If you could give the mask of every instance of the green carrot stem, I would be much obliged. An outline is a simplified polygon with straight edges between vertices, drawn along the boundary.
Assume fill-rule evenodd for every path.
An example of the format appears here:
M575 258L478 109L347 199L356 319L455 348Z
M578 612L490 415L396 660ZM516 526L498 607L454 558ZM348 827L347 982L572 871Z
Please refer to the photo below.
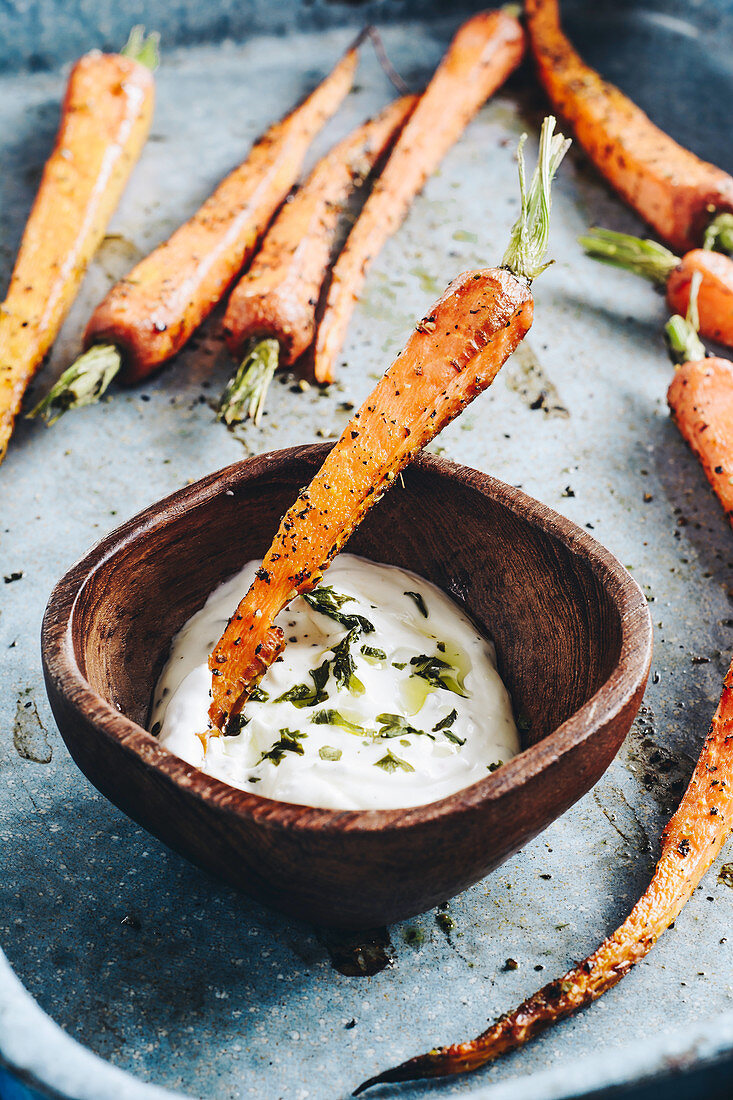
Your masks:
M665 336L670 356L676 364L700 361L706 357L706 351L693 327L687 320L680 315L676 314L671 316L665 327Z
M553 134L556 121L553 116L546 116L543 122L540 135L538 162L528 190L526 185L523 149L527 137L524 133L520 139L517 154L521 203L520 214L512 229L509 244L501 265L517 276L532 280L550 265L542 262L547 249L551 206L551 184L557 170L572 141L561 134Z
M229 426L249 417L259 424L267 392L278 365L280 348L278 340L273 338L265 338L256 343L242 362L238 370L227 386L222 396L217 417Z
M661 285L665 285L671 273L680 264L680 259L666 248L654 241L598 227L594 227L578 239L587 254L598 261L622 268L644 277Z
M723 213L716 216L711 222L707 228L705 235L703 247L708 250L713 249L733 254L733 213Z
M121 368L122 358L119 349L113 345L94 345L74 362L61 376L45 397L38 403L28 415L29 418L43 417L50 426L69 410L97 403Z
M673 315L665 326L665 336L670 356L675 364L702 361L706 356L706 349L698 337L699 324L698 297L702 276L702 272L696 271L692 276L686 317L682 318L679 314Z
M156 70L160 62L160 55L159 50L160 36L158 32L152 32L146 35L144 26L140 24L134 26L131 30L127 43L121 51L122 56L127 56L154 71Z

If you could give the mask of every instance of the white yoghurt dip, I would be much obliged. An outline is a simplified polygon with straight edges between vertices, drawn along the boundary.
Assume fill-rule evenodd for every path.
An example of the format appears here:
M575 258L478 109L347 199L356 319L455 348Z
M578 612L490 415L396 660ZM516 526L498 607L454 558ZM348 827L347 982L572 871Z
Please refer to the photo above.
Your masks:
M270 667L244 708L245 726L233 737L211 732L208 716L211 679L207 659L260 562L249 562L241 572L220 585L173 639L170 655L156 688L151 723L163 746L182 759L234 787L281 801L334 809L403 808L432 802L477 782L521 749L509 695L498 674L494 647L446 594L415 574L344 553L336 558L318 589L294 600L276 619L288 642L279 660Z

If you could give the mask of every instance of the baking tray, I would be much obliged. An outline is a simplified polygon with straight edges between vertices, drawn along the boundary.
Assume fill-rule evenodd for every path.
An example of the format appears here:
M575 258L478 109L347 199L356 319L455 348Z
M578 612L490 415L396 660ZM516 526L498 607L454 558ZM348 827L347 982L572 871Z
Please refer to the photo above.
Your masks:
M637 232L642 228L574 149L557 184L550 247L556 263L536 284L536 325L494 385L437 440L434 449L520 486L594 532L632 571L648 596L656 633L653 669L644 705L618 758L592 792L503 867L439 911L349 940L285 919L228 890L163 847L96 793L71 762L52 721L42 686L37 638L42 611L53 582L105 531L176 487L251 453L336 435L433 299L456 272L498 260L518 208L514 148L523 128L535 137L545 102L526 68L485 108L447 158L375 265L351 328L338 383L328 391L292 392L292 378L274 383L262 427L227 433L209 408L230 368L213 318L184 354L151 382L46 428L22 421L0 474L0 575L24 574L0 589L0 945L0 1097L249 1097L320 1100L345 1096L363 1077L438 1042L468 1037L591 949L621 921L653 871L660 832L685 785L717 700L733 637L731 529L665 411L670 370L661 342L663 299L643 283L583 258L575 237L592 222ZM84 320L109 283L188 215L263 129L326 72L364 18L377 18L396 68L417 88L432 70L466 7L408 3L164 3L39 3L0 7L0 234L0 278L5 282L58 117L63 64L93 44L118 45L140 17L165 33L154 132L39 384L44 389L77 351ZM733 1039L731 892L714 869L648 959L591 1008L483 1073L431 1085L404 1087L398 1095L546 1100L601 1095L729 1096ZM670 133L733 171L729 110L733 91L733 11L729 2L691 7L664 1L657 6L566 3L567 28L588 58L638 99ZM365 49L357 89L314 149L313 156L392 95L385 76Z

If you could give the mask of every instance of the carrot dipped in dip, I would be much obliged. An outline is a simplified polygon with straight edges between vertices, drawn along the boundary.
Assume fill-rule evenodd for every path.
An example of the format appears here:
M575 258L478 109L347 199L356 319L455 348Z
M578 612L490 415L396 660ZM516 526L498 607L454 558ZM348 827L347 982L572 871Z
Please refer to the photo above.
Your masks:
M547 118L542 128L538 166L528 191L525 186L521 146L519 159L522 208L501 267L468 272L456 278L412 333L405 348L349 423L310 485L302 491L285 516L250 589L240 603L211 655L212 699L209 715L215 729L230 732L243 724L242 711L250 691L284 647L283 633L272 624L286 603L317 585L328 565L373 504L377 502L411 458L493 381L497 372L531 326L533 311L531 280L542 271L548 236L551 182L568 144L561 135L553 135L555 119Z

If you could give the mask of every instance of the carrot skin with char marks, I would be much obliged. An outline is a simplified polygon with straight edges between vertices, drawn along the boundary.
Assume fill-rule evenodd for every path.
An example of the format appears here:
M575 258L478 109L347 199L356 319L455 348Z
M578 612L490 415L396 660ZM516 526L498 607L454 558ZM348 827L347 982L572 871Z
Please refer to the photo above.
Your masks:
M343 345L349 321L369 266L385 242L401 225L414 198L481 106L518 66L524 54L525 42L523 30L517 19L502 11L478 13L461 26L398 140L335 265L323 315L316 336L314 366L317 382L333 381L335 362Z
M327 272L343 206L354 189L360 185L389 146L415 106L417 96L405 96L390 104L378 115L353 131L320 160L307 180L290 201L285 204L268 231L249 269L232 290L223 322L227 345L233 356L240 357L248 340L257 336L277 338L280 346L280 365L291 365L312 343L315 331L316 306Z
M353 47L314 91L286 117L272 126L252 149L245 161L224 179L196 213L117 284L95 310L85 332L84 344L114 344L123 354L121 380L130 383L142 379L178 352L216 305L256 247L271 218L292 187L313 138L337 109L352 86L358 55Z
M346 428L316 476L285 515L252 586L240 604L210 658L213 699L210 710L211 723L220 728L241 709L252 681L258 679L283 648L283 635L272 623L281 609L299 593L310 590L320 581L323 571L364 516L411 458L488 385L531 326L533 303L528 281L500 268L466 273L453 281L428 315L420 321L405 347Z
M728 359L708 358L697 362L687 362L677 369L668 390L667 400L672 414L680 431L698 458L710 483L719 499L729 519L733 524L733 365Z
M662 933L673 923L707 870L715 860L733 827L733 664L724 680L722 695L693 775L678 809L663 832L662 853L649 886L624 923L592 955L509 1012L472 1041L430 1051L363 1083L355 1092L355 1096L375 1084L453 1075L473 1071L522 1045L554 1023L582 1009L620 981L625 974L647 954Z
M617 88L584 63L561 31L558 0L525 0L524 6L528 36L541 81L554 107L573 125L578 140L602 174L629 205L677 252L686 252L702 243L704 231L716 212L733 212L733 177L685 149L652 123L646 114Z
M37 195L27 222L5 301L0 307L0 462L4 457L24 392L51 346L74 299L90 259L100 245L110 219L148 136L154 105L154 79L150 69L131 57L93 52L79 59L71 70L61 112L61 122L53 152L46 163Z

